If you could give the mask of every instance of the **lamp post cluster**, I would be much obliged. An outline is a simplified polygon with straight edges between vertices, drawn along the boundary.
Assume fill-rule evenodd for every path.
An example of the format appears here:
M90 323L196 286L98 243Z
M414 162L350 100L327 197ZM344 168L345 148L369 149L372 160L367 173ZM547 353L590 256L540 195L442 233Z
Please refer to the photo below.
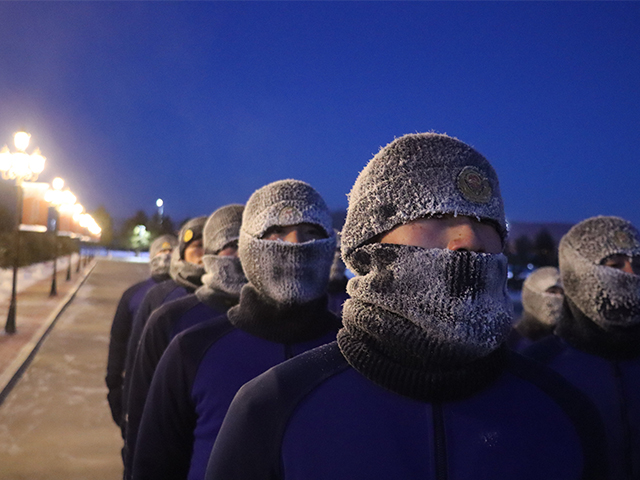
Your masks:
M13 264L12 293L5 330L9 335L16 332L16 298L17 276L19 264L20 242L20 226L22 222L23 194L23 181L35 181L44 168L45 159L37 148L32 154L26 153L31 136L25 132L19 132L14 135L14 144L17 151L11 152L6 145L0 151L0 171L4 180L15 180L16 189L17 209L15 235L15 244ZM53 230L54 236L54 252L52 285L50 295L57 295L56 276L56 266L58 250L57 236L59 229L59 221L61 217L72 218L74 223L86 230L92 235L97 236L102 231L90 214L83 213L84 209L76 200L76 196L68 190L63 190L64 180L56 177L44 195L44 199L55 211ZM70 261L66 279L70 279ZM80 236L73 233L68 231L69 236Z

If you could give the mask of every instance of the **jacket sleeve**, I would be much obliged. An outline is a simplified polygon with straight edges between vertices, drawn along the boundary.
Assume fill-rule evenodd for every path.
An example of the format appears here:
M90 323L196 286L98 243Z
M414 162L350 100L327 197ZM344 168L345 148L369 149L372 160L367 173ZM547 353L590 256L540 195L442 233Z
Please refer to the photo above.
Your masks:
M191 383L189 379L194 377L193 373L187 372L180 343L180 336L172 341L159 362L148 393L141 420L135 447L132 471L134 479L167 479L186 478L189 469L194 440L193 434L197 419L195 409L191 397Z
M126 447L124 455L125 471L130 473L135 453L136 441L145 404L154 374L161 357L168 345L168 336L162 328L166 321L165 309L161 307L152 313L143 331L128 378L127 391L127 417L125 441Z
M131 330L132 320L131 310L129 305L131 298L135 292L135 288L131 287L123 294L118 305L111 328L108 355L106 377L105 379L108 390L107 398L111 411L113 419L119 426L122 426L123 404L123 378L124 374L128 342Z

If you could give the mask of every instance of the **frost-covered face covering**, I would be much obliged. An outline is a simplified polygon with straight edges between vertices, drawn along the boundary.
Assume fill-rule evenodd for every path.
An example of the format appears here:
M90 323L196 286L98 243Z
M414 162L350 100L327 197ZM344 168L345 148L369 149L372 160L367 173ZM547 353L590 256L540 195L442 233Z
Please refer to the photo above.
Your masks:
M559 246L559 263L565 294L580 311L593 322L606 331L616 328L626 328L640 324L640 276L600 264L608 257L616 254L636 257L640 255L640 233L629 222L621 218L600 216L584 220L573 227L562 239Z
M171 251L177 246L178 242L176 237L172 235L162 235L154 240L151 245L149 250L150 262L150 270L152 276L169 276L171 259Z
M428 363L444 365L452 362L460 364L486 356L503 343L509 333L513 311L506 289L507 258L502 254L489 254L441 249L427 249L413 246L389 244L371 244L360 248L352 257L352 264L358 271L367 273L353 278L348 285L348 292L351 297L344 305L344 322L347 330L353 326L375 335L381 333L379 321L386 317L384 335L418 355L430 354L422 350L426 344L442 355L431 358ZM364 310L370 311L367 315L358 314Z
M522 292L522 301L523 309L541 323L548 326L555 325L561 316L563 307L564 296L560 293L550 293L547 290L553 287L562 288L562 283L558 269L554 267L542 267L531 273L526 279L523 285Z
M155 255L150 261L150 270L152 276L158 276L169 275L170 266L171 260L171 252L165 252Z
M330 213L323 199L311 186L304 182L295 180L281 180L267 185L257 190L250 198L244 211L239 241L238 255L249 283L263 295L279 303L287 305L307 303L324 295L327 286L336 243L335 235L331 225ZM284 227L305 224L317 225L325 234L327 238L313 240L302 243L292 243L279 240L267 240L262 238L269 228L276 226Z
M222 207L215 211L206 222L203 232L203 241L205 252L203 259L205 273L202 277L203 286L195 292L201 300L218 292L233 296L239 296L242 288L247 282L239 259L235 256L221 256L217 253L238 240L244 206L237 204Z
M247 282L240 260L236 257L204 254L203 258L205 273L202 277L203 286L199 289L197 293L204 289L217 290L233 296L239 296L242 288Z

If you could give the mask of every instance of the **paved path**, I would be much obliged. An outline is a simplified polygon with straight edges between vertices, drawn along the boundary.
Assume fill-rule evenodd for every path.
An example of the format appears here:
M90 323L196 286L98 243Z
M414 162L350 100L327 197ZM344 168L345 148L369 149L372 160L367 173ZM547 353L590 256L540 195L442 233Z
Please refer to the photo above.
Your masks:
M5 480L33 480L120 479L122 474L120 451L122 442L119 430L113 422L106 400L106 387L104 382L110 327L118 300L125 289L148 276L148 265L98 259L97 264L68 307L64 310L28 368L0 407L0 479Z

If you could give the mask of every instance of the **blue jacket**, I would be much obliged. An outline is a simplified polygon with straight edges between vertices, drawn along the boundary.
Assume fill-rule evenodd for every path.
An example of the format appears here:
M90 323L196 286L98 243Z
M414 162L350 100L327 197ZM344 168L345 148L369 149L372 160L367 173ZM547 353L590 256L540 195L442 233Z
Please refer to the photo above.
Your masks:
M137 311L146 293L166 277L151 277L130 287L123 293L118 305L111 328L106 377L105 379L108 390L107 398L111 409L113 419L119 426L123 427L122 417L123 407L123 380L125 369L127 348L133 321Z
M306 351L334 340L339 326L338 318L326 310L326 298L323 305L315 305L306 312L308 318L295 319L300 324L311 318L311 338L288 342L266 337L261 333L267 318L260 318L261 305L246 306L244 287L241 305L247 308L247 318L234 319L234 325L224 316L198 325L176 336L169 346L159 363L150 388L139 431L133 467L133 479L203 479L210 452L229 405L238 389L246 382L275 365ZM251 322L256 329L249 333ZM233 327L242 323L242 329Z
M193 326L208 320L225 314L228 308L237 302L237 298L232 301L227 296L217 296L218 302L202 303L195 294L191 294L165 304L153 311L146 324L138 347L129 378L127 404L127 417L124 454L125 478L129 478L132 467L136 441L139 427L146 399L155 370L164 352L173 338L179 333Z
M611 478L618 480L640 479L640 356L628 359L613 359L586 352L574 347L556 335L545 339L525 350L524 354L548 365L577 387L591 399L598 409L604 423L609 449L609 463L612 469Z
M409 398L378 386L348 364L335 342L314 350L274 368L245 385L238 393L230 407L212 452L206 475L207 480L238 479L247 480L284 479L289 480L418 479L422 480L497 479L539 480L600 479L607 478L602 426L592 404L574 388L553 372L509 351L505 370L492 384L468 398L449 402L428 402Z

